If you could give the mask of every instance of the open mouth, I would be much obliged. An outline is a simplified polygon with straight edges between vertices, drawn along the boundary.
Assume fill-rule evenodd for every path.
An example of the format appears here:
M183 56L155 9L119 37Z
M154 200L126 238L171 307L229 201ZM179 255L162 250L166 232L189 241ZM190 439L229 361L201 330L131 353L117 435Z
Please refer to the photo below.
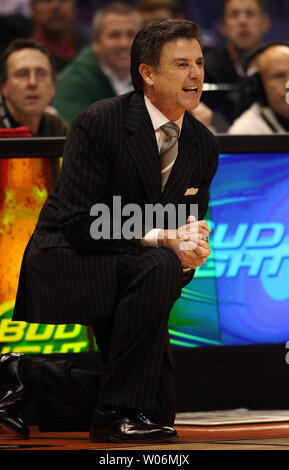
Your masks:
M198 93L198 87L188 86L187 87L183 87L182 90L187 93L190 94L194 94Z
M130 58L130 52L127 50L124 50L117 52L118 57L122 59L125 59Z
M250 36L250 35L249 31L247 31L243 30L245 31L241 31L240 30L239 35L241 38L246 38Z

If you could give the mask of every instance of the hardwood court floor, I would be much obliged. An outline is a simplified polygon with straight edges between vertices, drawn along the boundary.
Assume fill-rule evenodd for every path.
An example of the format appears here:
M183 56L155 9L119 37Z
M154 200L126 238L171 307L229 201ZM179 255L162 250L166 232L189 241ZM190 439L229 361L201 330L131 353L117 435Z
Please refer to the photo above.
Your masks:
M101 451L126 450L130 451L135 450L139 451L146 450L156 451L159 450L201 450L205 451L224 450L252 451L261 450L289 450L289 423L276 423L216 426L176 426L179 436L177 440L169 443L141 444L97 443L90 443L88 433L70 433L54 432L40 433L37 427L31 427L29 439L21 440L10 434L0 429L0 451L4 450L15 451L39 450L48 451L82 451L97 450Z

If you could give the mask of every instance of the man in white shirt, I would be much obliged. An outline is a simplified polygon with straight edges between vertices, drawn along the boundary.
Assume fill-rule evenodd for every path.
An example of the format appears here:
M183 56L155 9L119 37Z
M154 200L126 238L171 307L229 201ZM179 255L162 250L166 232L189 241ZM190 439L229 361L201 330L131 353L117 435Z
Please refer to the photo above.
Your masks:
M246 90L248 90L254 101L249 109L236 119L228 131L229 134L253 134L257 135L272 134L284 134L289 132L289 101L288 97L289 81L289 41L279 42L275 41L264 45L252 53L251 68L256 72L247 78L246 85Z
M92 23L92 34L91 45L85 47L65 69L60 74L57 81L53 105L69 124L82 111L94 102L125 93L132 90L130 71L130 49L136 33L142 25L141 15L132 7L124 3L113 2L101 8L95 13Z

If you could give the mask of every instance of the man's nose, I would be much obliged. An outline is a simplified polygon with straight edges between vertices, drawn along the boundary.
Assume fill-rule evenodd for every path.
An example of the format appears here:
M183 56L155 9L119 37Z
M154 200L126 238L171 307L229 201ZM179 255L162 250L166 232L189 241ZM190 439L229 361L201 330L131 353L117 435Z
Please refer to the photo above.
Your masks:
M38 83L36 74L33 72L32 71L29 75L28 82L28 86L32 87L36 87Z
M131 36L124 34L120 36L119 45L124 48L129 48L130 50L133 41L133 37L132 39Z
M197 65L194 65L190 67L189 78L192 79L199 79L202 75L204 70Z
M247 23L248 19L248 15L247 12L240 12L238 16L238 19L239 23Z

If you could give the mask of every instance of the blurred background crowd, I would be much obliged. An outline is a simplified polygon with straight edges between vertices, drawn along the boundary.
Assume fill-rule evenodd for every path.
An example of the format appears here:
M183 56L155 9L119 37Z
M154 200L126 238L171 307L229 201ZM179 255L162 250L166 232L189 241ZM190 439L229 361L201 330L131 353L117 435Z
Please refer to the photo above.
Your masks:
M203 28L203 47L205 59L205 85L200 106L191 113L215 133L248 134L289 133L289 0L132 0L124 2L110 2L106 0L0 0L0 52L2 57L0 70L1 88L0 115L0 128L10 129L26 125L31 135L65 135L74 117L93 102L132 90L129 72L130 64L130 49L134 36L140 27L158 18L184 18L197 22Z

